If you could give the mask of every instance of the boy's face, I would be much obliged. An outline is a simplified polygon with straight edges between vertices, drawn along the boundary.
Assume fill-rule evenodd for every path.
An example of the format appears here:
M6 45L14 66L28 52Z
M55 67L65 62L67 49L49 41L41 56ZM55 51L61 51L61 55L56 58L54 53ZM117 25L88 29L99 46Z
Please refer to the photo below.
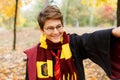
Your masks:
M50 20L46 20L42 31L43 34L47 36L45 37L54 43L56 43L60 42L61 38L63 35L64 29L63 31L63 26L60 20L54 19L48 19Z

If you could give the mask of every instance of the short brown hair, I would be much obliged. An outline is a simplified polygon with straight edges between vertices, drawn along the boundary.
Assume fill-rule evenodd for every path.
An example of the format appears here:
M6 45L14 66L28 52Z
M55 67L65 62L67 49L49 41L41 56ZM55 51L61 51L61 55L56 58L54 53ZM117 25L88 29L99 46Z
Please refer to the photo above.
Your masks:
M52 6L50 5L46 6L39 14L37 19L38 21L38 23L41 29L43 30L44 25L46 20L53 19L57 19L61 20L62 26L63 24L63 17L62 13L61 13L59 8L57 6L53 5Z

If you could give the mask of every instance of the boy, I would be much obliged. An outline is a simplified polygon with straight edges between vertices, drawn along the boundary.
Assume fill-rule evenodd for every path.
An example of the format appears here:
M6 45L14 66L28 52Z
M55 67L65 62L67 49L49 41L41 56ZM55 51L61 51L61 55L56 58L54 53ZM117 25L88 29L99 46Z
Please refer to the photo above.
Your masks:
M26 50L25 52L27 55L28 60L27 61L27 69L26 80L85 80L84 70L82 61L87 58L88 58L97 64L107 73L108 77L116 79L120 78L119 74L116 75L118 76L114 76L114 73L115 75L117 71L115 71L116 67L118 69L116 65L114 65L114 69L112 69L112 67L110 53L111 44L114 44L114 39L116 39L120 37L120 28L110 29L97 31L89 34L86 33L82 35L72 34L66 34L66 33L63 28L63 17L60 11L57 6L52 6L48 5L42 10L38 16L38 21L40 28L41 33L42 33L39 44L31 48Z

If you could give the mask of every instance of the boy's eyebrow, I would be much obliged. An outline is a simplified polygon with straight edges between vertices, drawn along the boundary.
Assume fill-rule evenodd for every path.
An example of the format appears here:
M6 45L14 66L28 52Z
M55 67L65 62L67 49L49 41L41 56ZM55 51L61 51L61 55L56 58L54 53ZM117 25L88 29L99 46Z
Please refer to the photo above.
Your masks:
M44 28L55 27L53 26L47 26Z
M58 25L62 25L60 22Z

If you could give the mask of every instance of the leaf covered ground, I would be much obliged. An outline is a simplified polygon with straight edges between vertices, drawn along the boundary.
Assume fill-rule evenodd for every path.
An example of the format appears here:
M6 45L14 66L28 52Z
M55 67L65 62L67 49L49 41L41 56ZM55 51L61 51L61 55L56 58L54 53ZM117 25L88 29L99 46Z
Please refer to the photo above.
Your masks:
M18 28L17 31L17 35L16 50L12 50L13 42L13 31L9 29L10 30L6 29L0 29L0 80L25 80L25 76L26 60L25 62L26 56L26 55L22 52L26 49L31 47L39 42L40 33L38 29L30 28ZM109 80L106 75L104 71L97 65L93 63L93 62L88 59L86 60L84 60L84 64L85 70L86 80ZM85 32L90 32L101 29L103 28L94 28L90 27L84 28L79 28L75 27L77 28L65 28L65 30L69 33L76 33L81 34Z

